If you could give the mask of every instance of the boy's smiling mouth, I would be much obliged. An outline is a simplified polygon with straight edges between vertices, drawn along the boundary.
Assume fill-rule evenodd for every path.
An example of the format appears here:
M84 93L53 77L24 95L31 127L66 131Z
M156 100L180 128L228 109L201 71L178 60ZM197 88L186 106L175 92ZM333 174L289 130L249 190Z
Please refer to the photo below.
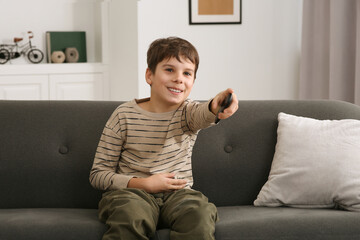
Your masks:
M183 91L179 89L171 88L169 87L168 89L172 92L176 93L180 93L183 92Z

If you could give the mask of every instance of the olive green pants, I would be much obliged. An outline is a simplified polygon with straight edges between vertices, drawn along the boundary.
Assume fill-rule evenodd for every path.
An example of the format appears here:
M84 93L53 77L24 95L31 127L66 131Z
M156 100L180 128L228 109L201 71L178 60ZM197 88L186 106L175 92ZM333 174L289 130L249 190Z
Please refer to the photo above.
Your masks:
M188 189L184 189L172 192L154 194L150 194L142 190L129 188L121 190L117 190L104 193L103 197L99 204L99 219L109 226L108 231L103 235L103 240L137 240L148 239L153 237L157 228L171 228L170 237L171 240L191 240L214 239L215 225L217 218L217 210L214 204L208 202L208 199L201 193L197 191Z

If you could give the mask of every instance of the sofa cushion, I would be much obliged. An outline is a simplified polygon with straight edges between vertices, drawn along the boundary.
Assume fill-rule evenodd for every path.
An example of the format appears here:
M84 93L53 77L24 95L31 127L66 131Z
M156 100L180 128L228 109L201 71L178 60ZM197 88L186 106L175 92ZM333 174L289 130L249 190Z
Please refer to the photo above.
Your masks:
M360 219L360 214L352 212L328 209L302 209L281 207L277 208L257 207L249 205L244 206L218 207L219 220L216 224L215 237L218 240L240 240L245 239L250 240L298 240L302 239L315 240L356 240L360 239L360 230L358 227ZM162 229L157 231L153 240L165 240L169 239L170 229Z
M216 231L215 236L217 240L225 239L228 240L238 240L243 239L260 240L297 240L301 239L314 240L355 240L360 239L360 230L359 226L360 218L360 214L356 212L345 211L329 209L305 209L282 207L275 208L261 207L250 206L218 207L219 221L216 225Z
M341 120L319 120L280 113L278 117L279 121L277 145L268 181L263 187L254 203L257 206L279 206L284 205L288 206L318 208L339 206L348 210L360 211L360 121L351 119Z
M70 209L61 208L57 209L0 209L0 239L13 240L43 239L60 240L66 239L69 240L75 240L83 239L90 240L100 240L107 229L106 225L102 223L98 220L96 209Z
M219 220L216 225L216 231L215 235L217 240L254 239L260 239L264 240L269 239L308 239L317 240L360 239L360 228L358 227L360 219L360 214L354 212L324 209L302 209L279 207L281 208L271 208L248 206L235 206L233 207L218 207ZM102 224L97 218L97 210L91 209L0 209L0 239L12 240L45 239L50 239L54 240L61 239L74 239L99 240L107 229L106 225ZM169 239L169 229L162 229L157 231L154 240Z

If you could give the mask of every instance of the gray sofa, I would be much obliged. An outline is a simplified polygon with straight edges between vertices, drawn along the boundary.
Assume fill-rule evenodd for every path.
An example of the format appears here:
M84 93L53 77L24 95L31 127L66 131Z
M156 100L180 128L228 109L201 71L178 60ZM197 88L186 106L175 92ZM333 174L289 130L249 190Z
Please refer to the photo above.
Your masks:
M97 205L102 193L92 188L87 180L101 132L107 119L120 102L62 101L9 101L1 100L0 108L0 240L44 239L49 240L77 239L90 240L100 239L107 227L97 219ZM217 126L201 131L193 151L193 169L195 181L194 189L202 191L218 208L220 220L216 226L216 239L312 239L360 239L360 213L330 209L310 209L253 207L253 202L268 177L277 141L277 116L279 112L305 116L321 119L341 119L345 118L360 119L360 107L347 103L335 101L289 101L240 101L237 113L231 118L220 122ZM169 229L159 229L154 239L168 239Z

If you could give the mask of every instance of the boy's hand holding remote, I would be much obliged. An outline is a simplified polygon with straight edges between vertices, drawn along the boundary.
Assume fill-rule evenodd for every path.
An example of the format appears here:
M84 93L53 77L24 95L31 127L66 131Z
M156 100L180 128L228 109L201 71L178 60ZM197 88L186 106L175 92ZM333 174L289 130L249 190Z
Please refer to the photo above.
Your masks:
M237 111L238 107L238 101L233 89L230 88L226 90L221 92L215 96L211 103L211 111L216 115L219 120L228 118L234 114ZM230 105L221 112L219 112L222 105L227 98L229 94L232 94L232 97Z

